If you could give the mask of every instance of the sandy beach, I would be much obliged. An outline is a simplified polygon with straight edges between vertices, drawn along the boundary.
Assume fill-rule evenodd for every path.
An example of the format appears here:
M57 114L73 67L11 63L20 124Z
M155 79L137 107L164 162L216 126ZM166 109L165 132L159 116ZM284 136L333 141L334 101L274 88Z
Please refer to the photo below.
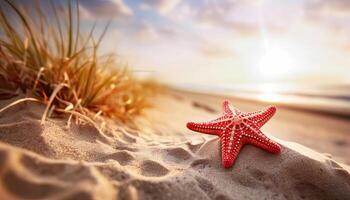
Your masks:
M0 189L1 199L120 199L287 199L350 199L349 155L350 149L350 128L348 119L282 108L278 109L277 114L262 128L263 132L280 143L283 147L279 155L270 154L249 144L244 147L233 167L225 170L221 165L220 145L217 137L192 132L185 127L186 121L204 121L219 116L223 97L170 90L169 92L153 98L154 107L145 111L145 115L137 118L136 123L140 126L138 131L108 120L107 130L102 133L90 125L77 126L73 124L68 129L66 125L67 116L53 116L46 121L44 125L40 124L41 116L45 108L43 104L32 102L22 103L0 113ZM233 105L244 111L255 111L265 106L260 104L233 99L229 99ZM1 109L16 98L0 100Z

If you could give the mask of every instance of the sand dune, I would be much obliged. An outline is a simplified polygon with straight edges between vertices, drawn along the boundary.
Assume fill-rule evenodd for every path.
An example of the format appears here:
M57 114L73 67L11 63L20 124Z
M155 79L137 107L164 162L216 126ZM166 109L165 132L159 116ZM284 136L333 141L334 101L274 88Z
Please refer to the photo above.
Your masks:
M296 143L279 140L283 147L280 155L273 155L249 145L245 146L233 167L225 170L220 163L219 143L216 137L194 133L185 129L184 123L187 119L212 117L216 112L201 104L193 105L192 99L180 92L155 98L156 107L148 111L145 117L136 120L143 129L135 131L112 122L108 123L108 130L102 134L90 125L78 126L73 124L70 128L66 127L66 116L52 116L43 126L39 122L44 106L37 103L25 103L14 107L0 114L0 193L1 199L156 199L306 199L350 199L350 178L348 166L341 164L322 154ZM10 100L0 101L1 107Z

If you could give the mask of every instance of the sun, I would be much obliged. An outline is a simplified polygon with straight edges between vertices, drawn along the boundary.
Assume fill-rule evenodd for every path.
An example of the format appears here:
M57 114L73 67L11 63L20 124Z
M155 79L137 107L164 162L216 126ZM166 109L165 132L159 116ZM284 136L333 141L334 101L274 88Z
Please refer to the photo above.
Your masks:
M298 66L298 65L294 57L285 49L278 47L274 47L267 49L266 52L265 52L258 62L258 68L260 73L263 77L270 78L282 78L294 71Z

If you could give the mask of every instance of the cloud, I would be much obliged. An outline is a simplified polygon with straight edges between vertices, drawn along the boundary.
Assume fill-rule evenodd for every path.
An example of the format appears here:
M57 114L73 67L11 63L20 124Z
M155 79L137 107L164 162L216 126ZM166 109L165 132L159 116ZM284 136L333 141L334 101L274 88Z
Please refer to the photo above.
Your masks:
M194 18L194 16L196 16L198 12L197 8L193 8L195 7L189 5L189 4L184 3L176 7L176 9L172 9L174 10L168 14L167 17L172 20L178 22L182 22L186 20L190 20Z
M306 2L300 1L286 1L280 2L258 1L251 2L245 1L237 1L223 0L221 1L209 1L203 4L197 9L198 11L195 17L199 22L215 27L231 30L243 36L252 36L259 34L263 31L282 33L286 33L291 30L294 26L304 21L304 17L312 10L306 8Z
M158 12L162 14L166 14L173 10L177 5L181 3L182 0L147 0L141 4L140 8L144 10L148 10L152 9L157 11Z
M305 5L305 16L308 21L322 26L326 28L335 32L349 32L350 30L348 23L350 19L350 1L340 0L334 0L330 1L323 0L315 2L309 3Z
M227 48L223 46L211 44L209 45L201 46L200 51L204 56L207 56L213 58L218 58L231 57L235 57L235 56L234 52L230 49Z
M137 29L135 33L136 38L141 40L142 41L151 41L158 40L160 37L159 33L155 27L150 24L145 22L141 22L138 26Z
M308 3L308 8L315 9L325 8L337 10L349 10L350 8L350 1L346 0L331 0L333 1L325 0L320 0L318 1L314 1L310 3Z
M200 20L204 22L213 23L224 21L226 17L230 14L232 10L235 5L236 4L231 1L224 0L222 1L210 1L206 2L199 7L197 17Z
M320 1L308 3L305 6L305 10L307 15L316 20L317 20L317 18L330 17L339 17L350 16L350 1L339 0L335 0L329 1L322 0Z
M138 39L142 41L150 41L154 42L155 41L159 41L163 39L167 40L170 38L175 38L178 34L178 32L171 27L163 26L155 26L155 25L148 22L142 21L134 25L134 30L132 31L136 37L136 39Z
M209 25L214 27L218 27L223 28L228 30L232 30L243 35L255 35L259 30L257 16L255 10L249 7L253 7L250 5L243 7L236 2L231 1L227 0L221 1L209 1L204 4L200 7L196 13L195 18L198 22Z
M133 15L133 12L131 8L122 1L124 0L82 0L84 1L80 1L80 7L82 12L82 16L87 18L100 19L116 19L128 17Z

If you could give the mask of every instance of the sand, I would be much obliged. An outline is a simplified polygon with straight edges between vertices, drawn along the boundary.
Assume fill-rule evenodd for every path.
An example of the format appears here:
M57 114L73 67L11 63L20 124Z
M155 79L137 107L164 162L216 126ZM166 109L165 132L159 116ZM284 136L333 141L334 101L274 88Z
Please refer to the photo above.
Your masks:
M141 130L133 130L117 123L108 120L106 132L102 133L90 125L76 125L66 126L67 116L53 116L41 126L40 119L45 107L38 103L30 102L14 106L0 114L0 199L145 199L314 199L350 199L350 183L349 166L342 163L349 163L349 122L345 119L339 119L312 113L283 109L279 109L277 115L262 128L266 134L275 138L282 146L282 152L278 155L271 154L249 145L245 146L231 169L225 169L221 166L219 143L217 137L195 133L186 129L185 125L186 121L198 121L211 119L219 115L221 97L175 91L154 98L155 106L147 111L145 116L137 119ZM254 111L259 105L231 99L232 103L245 111ZM13 98L0 100L0 108L15 99ZM297 143L301 143L315 149L314 150Z

